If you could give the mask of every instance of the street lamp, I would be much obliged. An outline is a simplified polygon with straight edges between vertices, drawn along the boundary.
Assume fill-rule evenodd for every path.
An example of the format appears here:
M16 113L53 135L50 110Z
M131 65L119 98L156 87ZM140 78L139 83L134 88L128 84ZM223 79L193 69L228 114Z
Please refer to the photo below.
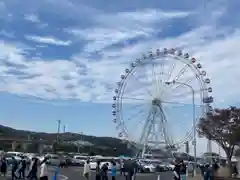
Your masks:
M193 143L194 149L194 162L195 160L194 165L194 177L196 174L196 170L197 160L196 149L197 151L196 142L196 123L195 108L195 92L193 88L193 87L186 83L180 82L173 80L175 81L167 82L164 83L168 85L173 84L177 84L181 85L186 86L191 89L192 94L192 98L193 110L192 108L193 114L193 118L192 116L193 120L192 118L193 122L193 134L194 138L193 136L194 139L192 143Z
M78 143L78 151L77 149L78 153L80 153L80 144L81 144L82 146L84 144L83 139L83 132L80 132L80 143L79 142Z

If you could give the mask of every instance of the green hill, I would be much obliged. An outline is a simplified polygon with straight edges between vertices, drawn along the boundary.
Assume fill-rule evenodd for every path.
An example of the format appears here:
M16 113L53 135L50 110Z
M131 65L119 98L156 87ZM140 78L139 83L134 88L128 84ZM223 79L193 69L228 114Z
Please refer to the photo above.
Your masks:
M0 125L0 135L1 139L7 139L26 140L32 140L28 142L28 147L25 151L32 152L36 152L38 148L39 142L41 142L46 145L52 145L52 151L78 152L91 154L114 155L131 155L133 152L133 150L128 148L127 144L121 140L116 138L108 137L100 137L85 135L74 133L68 132L59 134L59 143L56 142L57 137L58 133L52 133L36 132L24 130L19 130L11 128L6 126ZM0 148L4 150L11 150L11 142L2 140L0 144ZM20 145L18 147L19 150L24 151ZM50 149L47 150L50 151Z

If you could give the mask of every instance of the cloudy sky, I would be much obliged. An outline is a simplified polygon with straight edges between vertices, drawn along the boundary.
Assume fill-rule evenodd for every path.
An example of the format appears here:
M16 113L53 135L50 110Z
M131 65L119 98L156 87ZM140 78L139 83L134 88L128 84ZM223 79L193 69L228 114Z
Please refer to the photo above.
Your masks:
M11 126L15 128L51 132L57 132L57 125L56 120L61 119L66 126L67 131L80 132L102 136L117 136L116 125L112 121L112 102L113 92L125 69L129 67L130 62L148 51L154 51L158 48L177 48L194 56L203 67L211 81L210 85L213 89L214 107L226 107L230 105L239 105L239 94L240 88L238 80L240 76L240 65L239 61L240 51L236 48L240 46L240 23L239 14L240 1L208 0L195 1L189 0L171 0L165 1L147 0L134 0L130 1L122 0L62 0L58 1L48 0L35 1L29 0L22 1L12 0L0 0L0 91L1 107L0 120L1 124ZM169 107L169 112L172 116L172 122L183 110L174 110ZM185 105L183 117L191 117L191 109ZM133 79L128 87L133 91L137 83ZM206 145L204 140L200 140L198 146ZM142 70L140 74L148 75L148 70ZM181 119L181 124L187 124L188 120ZM136 97L142 93L131 94L131 97ZM204 152L200 148L197 153ZM185 99L190 99L188 94ZM192 86L198 84L193 82ZM200 111L196 112L200 116Z

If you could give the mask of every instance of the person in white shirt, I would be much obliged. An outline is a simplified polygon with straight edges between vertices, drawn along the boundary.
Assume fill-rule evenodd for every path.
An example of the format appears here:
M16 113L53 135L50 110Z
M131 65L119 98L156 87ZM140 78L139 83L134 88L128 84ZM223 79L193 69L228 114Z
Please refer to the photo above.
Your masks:
M84 167L83 176L87 179L89 179L90 173L90 163L89 165L90 161L88 160L87 160L84 165Z
M120 159L120 175L124 175L125 176L124 163L123 159Z
M40 167L40 180L48 180L48 168L46 162L47 162L47 158L43 158L45 159L41 162Z

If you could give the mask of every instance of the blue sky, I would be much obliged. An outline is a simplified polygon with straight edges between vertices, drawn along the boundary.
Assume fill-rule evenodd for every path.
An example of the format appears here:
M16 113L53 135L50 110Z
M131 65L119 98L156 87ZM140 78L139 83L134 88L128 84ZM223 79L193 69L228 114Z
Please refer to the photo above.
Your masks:
M111 108L113 92L125 68L128 68L131 61L141 56L141 54L159 48L178 48L197 58L197 61L201 63L211 81L210 85L213 89L214 107L226 107L230 105L238 105L240 88L237 77L240 77L240 65L238 61L240 54L237 48L240 44L240 20L234 17L240 16L238 9L240 2L236 0L227 1L219 0L206 1L174 0L163 1L149 0L116 1L104 0L63 0L59 1L47 0L35 1L25 0L24 2L15 0L1 0L0 5L0 92L1 106L0 123L16 128L50 132L57 132L56 120L61 119L66 126L68 131L79 132L101 136L117 136L116 126L112 121ZM191 121L191 106L178 106L178 111L168 104L166 111L174 127L171 129L182 126L178 131L187 131L191 127L186 125ZM151 87L151 84L132 79L128 84L127 88L128 92L127 96L140 97L146 92L141 91L141 87ZM168 100L191 104L191 94L185 87L168 94ZM137 79L141 79L140 75L150 77L148 68L140 70ZM198 82L193 79L190 85L198 90ZM135 103L126 102L125 106L127 109ZM191 73L187 72L181 81L186 80ZM201 116L200 108L197 108L197 116ZM126 109L124 117L128 117L130 113ZM197 105L200 101L200 96L196 95ZM205 140L199 140L200 145L205 144ZM179 98L178 92L184 94ZM166 64L166 72L170 66ZM174 121L177 117L182 121Z

